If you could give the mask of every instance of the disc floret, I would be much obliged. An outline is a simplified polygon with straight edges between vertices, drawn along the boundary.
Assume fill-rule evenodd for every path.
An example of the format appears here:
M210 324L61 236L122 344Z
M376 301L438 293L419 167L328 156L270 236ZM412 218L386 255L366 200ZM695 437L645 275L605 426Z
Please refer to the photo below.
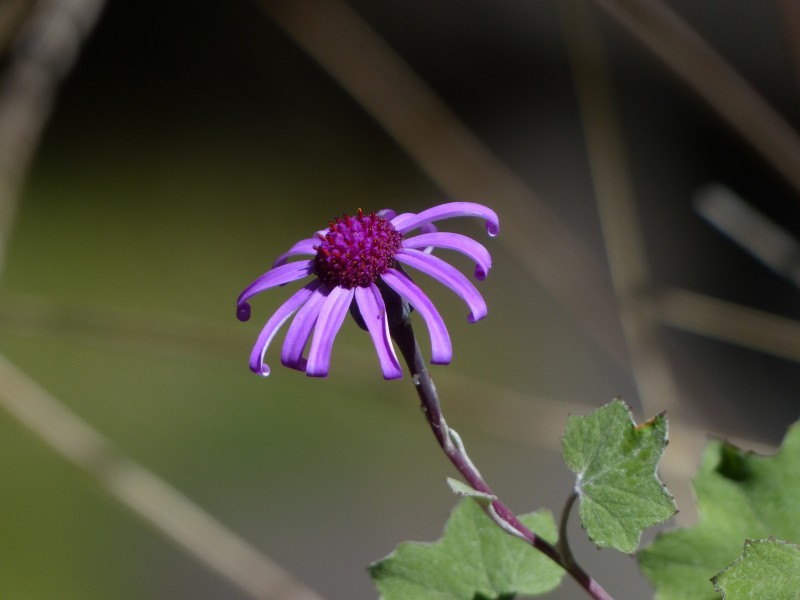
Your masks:
M316 275L325 285L350 289L357 287L368 287L390 268L394 265L394 257L401 250L403 237L390 222L375 213L365 214L360 208L354 218L346 214L342 217L329 222L328 232L316 234L321 242L315 246L314 270Z

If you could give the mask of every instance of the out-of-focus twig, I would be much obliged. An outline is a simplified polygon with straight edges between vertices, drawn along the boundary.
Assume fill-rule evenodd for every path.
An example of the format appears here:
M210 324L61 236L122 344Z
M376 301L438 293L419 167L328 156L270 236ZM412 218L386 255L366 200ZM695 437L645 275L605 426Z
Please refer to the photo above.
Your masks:
M601 266L583 245L543 202L466 127L435 93L346 3L340 0L259 0L267 14L332 76L378 122L424 171L451 197L490 202L501 216L502 234L498 239L529 274L542 285L621 367L628 369L614 298Z
M715 227L774 272L790 280L795 286L800 287L800 243L785 230L748 205L745 201L728 188L719 184L713 184L701 189L695 196L695 210Z
M669 411L673 441L671 448L679 447L689 451L680 453L666 452L662 465L676 471L671 462L691 456L698 461L705 438L683 424L693 421L686 404L679 401L680 396L671 366L659 338L658 328L643 304L643 293L653 287L647 262L646 251L625 150L603 41L584 0L560 0L559 7L584 130L588 156L606 251L633 373L645 414L650 415L663 410ZM670 481L670 489L681 507L692 506L692 495L689 477ZM694 464L683 470L692 472Z
M65 302L33 294L2 292L0 296L0 330L26 336L56 335L119 350L136 350L163 355L176 354L195 357L212 356L215 360L222 356L238 356L251 340L249 334L240 330L238 336L227 326L181 315L158 316L88 304Z
M153 355L178 355L182 357L241 360L241 349L249 338L232 327L176 315L157 317L95 306L74 305L38 296L5 293L0 295L0 331L29 336L73 336L80 339L82 344L95 344L105 347L137 347ZM470 427L502 439L552 452L558 452L567 415L587 413L595 407L566 398L550 398L488 382L457 370L441 369L436 374L441 383L446 383L452 397L450 401ZM343 340L336 345L350 363L358 364L370 358L371 353L368 347L351 345ZM676 460L664 466L667 473L686 478L693 475L691 460ZM768 452L770 447L751 439L734 440L744 447ZM705 423L694 422L683 425L697 430L700 435L709 428ZM655 318L667 322L652 304L648 304ZM737 317L748 318L746 308L738 307ZM358 374L345 370L338 376L359 378ZM669 451L674 453L681 450L674 445ZM800 323L791 322L799 332Z
M74 63L81 44L92 28L104 4L104 0L39 0L18 37L10 58L9 64L0 80L0 274L3 267L20 188L44 126L50 114L58 84Z
M106 439L16 367L0 355L0 406L65 458L84 471L113 497L156 529L227 580L236 588L253 598L263 600L321 600L318 595L295 580L286 572L156 475L114 449Z
M583 0L560 0L559 6L582 119L587 150L606 251L638 391L648 412L657 412L656 405L671 411L677 403L677 394L668 363L661 349L651 322L641 304L642 293L652 287L643 239L623 142L602 39Z
M0 406L63 457L82 469L113 497L248 596L261 600L319 600L320 596L294 579L285 571L154 474L113 448L105 438L6 359L0 355ZM81 44L92 28L105 0L39 0L16 45L8 67L0 81L0 275L5 263L5 255L21 186L53 105L57 86L74 62Z
M626 28L677 74L735 130L762 155L764 159L798 191L800 191L800 138L790 125L722 56L661 0L593 0Z
M0 57L3 55L14 38L20 25L23 21L27 13L33 5L36 0L3 0L0 4Z
M649 306L654 318L667 325L763 352L795 362L800 362L800 322L784 317L684 290L669 287L655 295L654 300Z
M797 90L800 91L800 3L795 0L776 0L777 8L783 28L787 49L795 71L795 82L797 86Z

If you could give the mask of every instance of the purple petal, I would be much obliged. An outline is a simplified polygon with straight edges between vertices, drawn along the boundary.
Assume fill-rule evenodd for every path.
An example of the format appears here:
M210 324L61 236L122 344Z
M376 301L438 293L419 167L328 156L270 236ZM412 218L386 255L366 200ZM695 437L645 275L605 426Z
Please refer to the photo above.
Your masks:
M449 335L443 320L431 301L419 287L404 273L396 269L390 268L380 276L385 283L411 304L420 314L425 321L429 331L431 340L431 363L436 364L449 364L452 358L452 347Z
M416 213L403 213L399 214L395 214L389 219L393 226L395 222L399 220L405 220L410 219L416 217ZM390 211L393 212L395 211Z
M314 326L317 321L323 302L331 290L323 285L318 281L314 281L317 285L312 295L297 313L287 332L281 354L281 361L283 365L297 370L304 371L306 367L306 361L302 356L309 337Z
M426 223L420 226L420 232L423 234L430 233L434 233L438 231L437 227L432 223ZM432 246L426 246L423 251L424 253L429 254L433 253L434 247Z
M402 377L402 371L389 335L388 323L384 301L377 286L373 283L367 288L359 287L355 288L355 299L364 322L373 340L378 356L384 379L396 379Z
M278 330L289 317L302 305L306 302L320 282L314 281L298 291L283 304L278 309L268 321L262 330L253 348L250 359L250 367L252 371L263 376L268 376L270 372L269 366L264 363L264 357L268 347Z
M418 214L406 213L399 215L390 221L393 226L402 233L406 233L427 223L453 217L470 216L485 218L487 231L490 236L496 236L499 232L499 220L495 212L489 208L480 204L468 202L453 202L444 204L425 210Z
M335 337L342 324L347 313L354 294L354 290L338 287L334 287L331 291L322 306L318 319L310 349L307 364L307 375L317 377L326 377L329 370L332 347Z
M386 220L390 220L394 219L397 215L396 211L387 208L379 210L376 214Z
M491 256L484 246L471 238L457 233L440 233L426 233L404 240L402 244L404 248L414 248L439 247L457 251L469 257L476 263L475 276L478 280L484 280L491 266Z
M479 292L469 280L453 266L434 256L426 254L417 250L404 248L394 256L396 260L429 275L442 283L462 298L469 307L471 312L468 316L469 322L475 322L485 317L488 311L486 304Z
M296 262L277 267L268 271L257 279L241 293L237 301L237 315L240 320L245 321L250 318L250 307L247 300L257 294L270 288L288 283L302 278L310 274L313 270L313 260Z
M421 233L433 233L438 231L437 227L433 224L433 223L429 222L421 225L420 228Z
M404 213L397 215L393 211L389 211L392 216L390 217L383 217L390 220L394 226L397 221L403 222L414 218L418 215L414 213ZM425 223L420 226L421 232L425 233L429 233L438 231L437 227L431 223Z
M302 240L293 245L288 251L278 257L273 264L273 268L286 264L287 261L290 257L298 255L315 255L317 251L313 248L321 242L317 236Z

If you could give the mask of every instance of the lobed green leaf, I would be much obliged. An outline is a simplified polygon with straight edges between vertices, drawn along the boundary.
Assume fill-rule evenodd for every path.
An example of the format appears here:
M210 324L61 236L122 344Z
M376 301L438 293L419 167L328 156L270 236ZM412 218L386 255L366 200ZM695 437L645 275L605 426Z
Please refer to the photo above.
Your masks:
M774 539L746 541L741 558L715 576L712 581L716 590L723 593L723 600L796 600L800 595L800 547L794 544Z
M663 413L640 425L636 425L628 408L621 400L615 400L587 416L570 416L562 442L563 452L566 463L576 475L575 489L580 501L580 519L589 537L600 547L611 547L629 554L636 550L643 530L670 518L676 511L674 500L656 474L657 464L667 444L667 420Z
M403 542L387 557L371 565L369 570L383 600L508 600L519 594L537 595L551 590L559 584L564 571L524 541L501 530L471 498L465 498L456 506L446 525L443 537L436 543ZM556 526L551 513L543 510L521 516L519 520L545 539L554 543L556 536Z
M713 441L707 448L694 482L700 518L694 526L665 533L638 554L640 568L656 589L656 600L720 600L710 581L713 575L736 560L746 539L765 539L771 537L795 542L800 540L800 425L795 424L789 431L779 452L773 456L758 456L721 441Z

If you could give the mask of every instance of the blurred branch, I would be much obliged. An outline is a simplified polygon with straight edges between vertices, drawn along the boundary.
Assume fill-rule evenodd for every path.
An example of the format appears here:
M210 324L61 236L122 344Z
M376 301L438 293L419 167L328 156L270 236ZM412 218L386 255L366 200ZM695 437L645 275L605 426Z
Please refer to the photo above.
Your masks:
M800 138L787 121L765 101L763 97L711 46L661 0L593 0L626 28L667 65L704 100L736 131L761 154L764 159L800 193Z
M153 355L174 353L180 356L196 356L212 358L239 356L250 335L240 334L232 327L215 325L206 321L171 315L160 318L93 306L77 306L36 296L2 293L0 297L0 331L12 331L24 335L73 335L82 342L127 349L138 346ZM466 418L470 426L501 439L550 451L558 451L567 415L586 413L596 407L564 398L549 398L487 382L454 369L442 369L435 372L439 383L448 387L448 396ZM668 474L685 478L692 477L698 454L673 444L670 450L674 458L665 467ZM346 355L348 361L357 364L371 358L372 352L366 347L350 345L344 340L337 340L337 349ZM743 447L768 452L772 447L750 439L733 439ZM693 422L680 425L703 436L707 427L706 423ZM661 313L649 303L654 318L662 319ZM340 377L358 376L345 369ZM800 322L794 326L800 332Z
M586 414L598 407L565 399L536 396L490 383L448 370L443 370L437 373L438 384L447 386L451 404L458 407L459 418L470 426L507 442L513 442L551 452L559 452L568 415ZM700 453L697 446L703 445L711 435L718 435L743 448L766 454L774 453L775 445L763 443L748 437L729 436L721 432L709 431L705 423L684 421L677 424L669 413L670 425L670 445L660 468L673 491L674 482L688 482L694 477ZM680 518L683 522L692 518L694 502L685 497L678 503L683 514ZM690 439L691 444L675 443L679 439ZM651 417L655 413L647 412L642 414L643 419ZM486 403L486 398L492 398L492 403Z
M162 480L112 447L105 438L0 355L0 406L58 453L84 471L114 498L250 597L261 600L319 600L320 596L293 579L290 575ZM104 0L39 0L19 37L0 84L0 274L3 269L7 247L21 187L52 107L58 85L74 63L81 44L92 28L104 4Z
M670 416L673 441L670 450L679 447L684 451L682 460L691 452L698 462L706 436L684 425L695 420L687 403L682 403L672 369L659 337L659 331L642 301L642 292L653 288L625 149L608 67L605 45L584 0L561 0L559 4L564 32L584 130L588 156L606 251L633 373L644 411L647 416L666 410ZM690 474L670 482L670 489L681 507L693 507ZM662 464L665 469L675 470L673 463L678 457L673 451L666 453Z
M478 199L490 203L500 214L503 232L498 239L519 263L593 338L621 368L627 369L627 359L619 326L615 300L603 272L603 267L543 202L465 126L425 82L342 0L259 0L267 14L332 76L394 139L432 180L450 196L462 199Z
M783 27L784 33L784 37L789 55L795 71L795 83L800 91L800 4L795 0L776 0L777 8L779 15L779 19Z
M90 305L68 303L30 294L3 292L0 296L0 329L22 335L47 335L72 336L84 342L97 343L120 350L140 350L150 353L170 354L175 353L181 356L239 356L242 348L252 342L250 334L240 330L238 336L230 327L191 318L173 315L163 317Z
M656 295L653 302L649 306L654 318L667 325L731 343L796 362L800 362L800 322L794 320L681 289L668 288Z
M707 186L698 192L695 199L695 207L698 213L711 223L717 229L774 272L786 278L800 289L800 243L785 230L762 215L727 187L717 184Z
M0 406L63 457L84 471L108 493L124 506L138 515L165 536L197 558L201 563L217 572L236 588L253 598L263 600L320 600L320 596L293 579L289 574L154 474L119 452L100 434L0 355Z
M21 24L34 4L36 0L4 0L0 5L0 58L4 54L16 35Z
M560 0L559 5L584 131L589 162L606 250L626 341L639 393L648 413L674 409L678 396L668 362L660 346L655 329L640 301L642 292L651 289L652 285L631 179L613 92L611 88L604 43L583 0Z
M58 85L75 61L81 44L92 28L104 4L104 0L38 0L19 36L10 57L10 62L0 80L0 274L3 268L7 246L21 186L45 124L50 114Z

